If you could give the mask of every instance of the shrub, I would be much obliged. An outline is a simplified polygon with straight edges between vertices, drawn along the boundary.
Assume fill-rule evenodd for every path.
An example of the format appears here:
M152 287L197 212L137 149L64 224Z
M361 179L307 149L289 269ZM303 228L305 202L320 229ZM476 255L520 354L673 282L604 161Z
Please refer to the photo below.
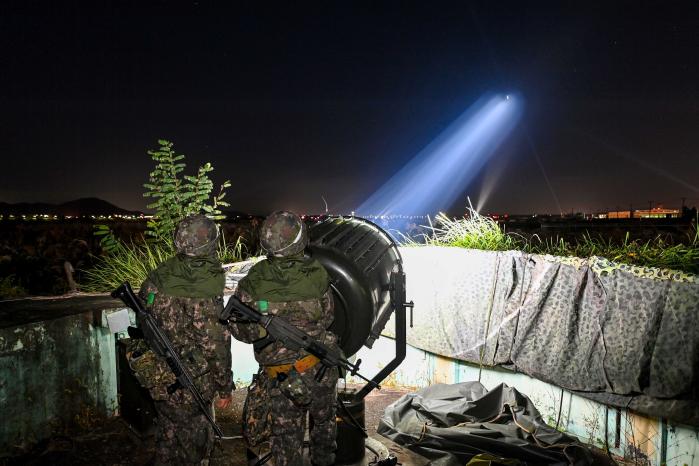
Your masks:
M223 219L219 207L230 205L224 200L226 188L230 187L230 181L226 181L220 186L219 193L212 197L213 183L207 175L214 170L211 164L207 163L199 168L195 176L185 175L180 175L186 166L183 161L184 155L175 153L172 143L166 140L159 140L160 149L147 151L156 164L155 169L149 174L149 182L143 185L148 190L142 195L155 200L146 207L155 210L154 216L148 221L146 234L158 241L168 241L172 238L176 225L185 217L192 214L204 213L215 221Z
M214 168L209 162L198 168L196 175L184 175L185 163L183 154L177 154L173 149L173 143L166 140L158 140L159 148L147 152L155 163L155 167L149 175L149 182L143 185L146 190L143 196L154 199L147 207L155 210L153 217L148 221L145 241L125 243L115 236L108 225L95 225L94 235L101 236L100 241L104 254L93 268L85 272L83 289L87 291L110 291L125 281L129 281L133 286L138 286L157 265L175 254L173 239L175 228L179 221L189 215L203 213L213 220L220 220L224 218L219 208L230 205L224 200L230 182L226 181L221 185L217 194L212 195L213 184L208 175ZM244 252L240 237L234 245L227 245L222 235L218 249L219 258L224 262L233 262L241 260Z

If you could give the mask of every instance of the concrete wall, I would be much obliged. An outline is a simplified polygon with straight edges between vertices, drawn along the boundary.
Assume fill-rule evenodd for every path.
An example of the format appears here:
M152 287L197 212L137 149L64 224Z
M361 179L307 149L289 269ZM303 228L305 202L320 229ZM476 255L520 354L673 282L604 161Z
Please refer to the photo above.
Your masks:
M78 314L0 329L0 452L10 451L14 447L46 438L54 431L71 425L86 426L97 418L116 414L118 407L115 344L115 336L109 329L102 326L102 313L98 311Z
M642 465L646 459L653 465L686 465L699 466L699 428L663 422L662 419L646 417L624 409L611 408L523 374L497 368L477 366L409 347L407 358L395 374L394 381L400 384L421 387L434 383L454 383L479 379L487 388L493 388L501 383L513 386L530 397L548 424L558 427L586 442L602 448L608 445L611 451L618 455L635 460ZM366 368L379 367L383 364L381 355L391 354L392 340L383 337L373 351L363 349L360 353ZM605 419L607 426L605 433Z
M399 368L384 382L383 386L399 386L419 388L436 383L453 383L478 380L487 388L491 389L502 383L515 388L530 397L546 422L561 429L585 442L604 449L606 444L614 454L633 460L638 464L677 466L699 466L699 428L665 423L662 419L646 417L624 409L611 408L523 374L499 368L477 366L441 356L408 345L406 358ZM382 336L371 350L364 348L356 355L362 359L362 374L371 378L394 357L394 340ZM235 379L248 382L258 367L254 360L251 346L234 341L232 347ZM352 382L361 383L358 379L347 379Z
M33 315L31 322L19 324L9 316L0 330L0 453L15 445L44 438L56 425L87 422L92 415L114 415L117 410L117 396L115 334L107 328L102 310L109 307L105 304L85 302L81 307L92 305L91 311L47 316ZM697 428L665 422L661 419L638 415L628 410L607 407L526 375L494 367L480 368L471 364L410 346L407 357L401 366L385 383L421 387L440 382L449 383L479 379L488 389L504 382L528 395L534 402L547 422L598 446L608 445L615 453L657 465L699 465L699 441ZM393 340L384 336L377 341L372 350L362 349L358 356L363 359L362 372L370 378L393 357ZM232 346L234 378L245 384L257 369L250 346L235 342ZM417 304L429 302L424 296L438 292L447 294L442 277L435 276L436 285L412 279L408 273L408 299L415 299ZM56 304L62 309L72 306L69 301ZM416 306L416 322L420 319ZM53 301L46 301L46 306L51 306Z

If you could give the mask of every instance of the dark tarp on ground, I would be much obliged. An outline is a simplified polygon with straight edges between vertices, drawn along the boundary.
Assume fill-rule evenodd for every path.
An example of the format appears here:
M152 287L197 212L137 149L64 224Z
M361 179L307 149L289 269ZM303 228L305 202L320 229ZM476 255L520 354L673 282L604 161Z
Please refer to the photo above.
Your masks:
M591 398L605 395L645 414L658 416L657 406L662 406L662 416L686 424L699 425L699 409L685 409L699 404L699 277L665 270L616 264L600 258L557 258L514 251L498 252L429 247L401 249L406 275L408 296L415 301L414 327L408 330L408 343L427 351L476 364L503 365Z
M434 466L458 466L466 464L473 456L484 453L504 458L518 459L524 464L596 465L613 464L604 456L593 452L573 439L545 424L536 408L528 398L515 389L502 384L489 391L480 383L475 381L449 385L436 384L404 396L386 408L378 428L379 433L429 459Z

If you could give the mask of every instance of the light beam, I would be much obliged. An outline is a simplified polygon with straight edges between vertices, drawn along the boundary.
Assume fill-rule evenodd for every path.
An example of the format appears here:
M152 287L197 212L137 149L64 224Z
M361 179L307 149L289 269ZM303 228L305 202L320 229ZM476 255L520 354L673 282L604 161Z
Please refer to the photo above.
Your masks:
M522 113L520 99L513 94L482 97L473 105L371 196L356 210L359 215L396 215L436 213L451 206L463 192L489 158L514 128Z

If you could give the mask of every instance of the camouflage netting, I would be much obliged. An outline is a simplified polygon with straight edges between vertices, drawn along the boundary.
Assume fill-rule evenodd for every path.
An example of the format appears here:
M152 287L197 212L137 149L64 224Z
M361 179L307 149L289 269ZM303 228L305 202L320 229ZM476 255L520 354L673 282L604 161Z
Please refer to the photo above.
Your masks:
M601 402L692 425L699 424L699 277L678 272L618 264L596 257L586 259L533 255L515 251L493 252L450 248L401 248L406 271L408 298L415 301L414 328L408 330L408 344L445 356L483 365L503 365Z

